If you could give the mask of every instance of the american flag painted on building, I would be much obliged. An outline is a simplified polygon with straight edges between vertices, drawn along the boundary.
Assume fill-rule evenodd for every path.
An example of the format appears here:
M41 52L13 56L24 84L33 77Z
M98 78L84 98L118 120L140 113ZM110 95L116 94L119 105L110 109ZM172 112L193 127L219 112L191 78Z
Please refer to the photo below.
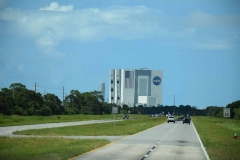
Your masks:
M133 88L134 86L134 71L125 71L125 88Z

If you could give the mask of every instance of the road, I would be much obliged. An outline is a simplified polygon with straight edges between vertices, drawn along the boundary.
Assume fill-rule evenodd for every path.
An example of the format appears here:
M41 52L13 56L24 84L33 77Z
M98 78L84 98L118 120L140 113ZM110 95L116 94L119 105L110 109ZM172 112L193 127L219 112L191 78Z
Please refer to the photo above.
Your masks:
M165 123L141 132L134 135L124 137L110 144L103 147L79 156L72 159L75 160L114 160L157 160L161 159L166 160L176 160L181 159L188 160L204 160L209 159L208 155L203 147L193 124L184 124L180 121L176 121L176 123Z

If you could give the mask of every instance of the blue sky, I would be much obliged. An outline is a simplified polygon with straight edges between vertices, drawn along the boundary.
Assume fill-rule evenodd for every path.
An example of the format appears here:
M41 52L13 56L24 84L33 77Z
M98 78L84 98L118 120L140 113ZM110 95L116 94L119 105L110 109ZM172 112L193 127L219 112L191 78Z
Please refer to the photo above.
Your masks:
M29 89L34 89L34 83L37 83L37 92L44 93L53 93L62 99L62 88L65 87L65 95L69 94L70 90L75 89L84 92L100 89L100 83L106 82L106 100L108 96L109 74L110 69L136 69L146 67L150 69L158 69L163 70L163 105L173 105L174 93L176 97L176 105L191 105L203 108L212 105L223 106L240 99L240 8L240 1L228 0L194 0L171 0L151 0L147 1L141 0L81 0L55 1L43 0L39 1L25 0L0 0L0 88L7 87L12 83L22 83Z

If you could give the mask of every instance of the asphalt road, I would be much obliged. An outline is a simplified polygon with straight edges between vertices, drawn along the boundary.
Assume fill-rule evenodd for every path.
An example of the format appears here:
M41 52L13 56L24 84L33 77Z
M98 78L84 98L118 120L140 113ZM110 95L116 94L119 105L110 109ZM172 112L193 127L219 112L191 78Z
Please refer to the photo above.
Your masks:
M110 144L103 147L79 156L72 159L75 160L117 160L157 160L161 159L166 160L191 160L205 160L209 158L204 148L201 143L197 133L193 124L184 124L180 121L176 121L176 123L165 123L141 132L134 135L124 137Z

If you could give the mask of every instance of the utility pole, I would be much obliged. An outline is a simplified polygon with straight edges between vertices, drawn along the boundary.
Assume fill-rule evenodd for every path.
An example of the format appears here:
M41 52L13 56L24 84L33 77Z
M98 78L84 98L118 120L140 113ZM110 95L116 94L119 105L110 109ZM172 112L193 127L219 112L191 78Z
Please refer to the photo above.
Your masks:
M14 98L15 90L15 86L13 86L13 100Z
M175 93L174 95L174 116L175 114Z
M36 81L35 83L35 89L34 90L36 94Z
M64 107L64 86L63 88L63 100L62 101Z
M175 105L175 93L174 95L174 107Z

